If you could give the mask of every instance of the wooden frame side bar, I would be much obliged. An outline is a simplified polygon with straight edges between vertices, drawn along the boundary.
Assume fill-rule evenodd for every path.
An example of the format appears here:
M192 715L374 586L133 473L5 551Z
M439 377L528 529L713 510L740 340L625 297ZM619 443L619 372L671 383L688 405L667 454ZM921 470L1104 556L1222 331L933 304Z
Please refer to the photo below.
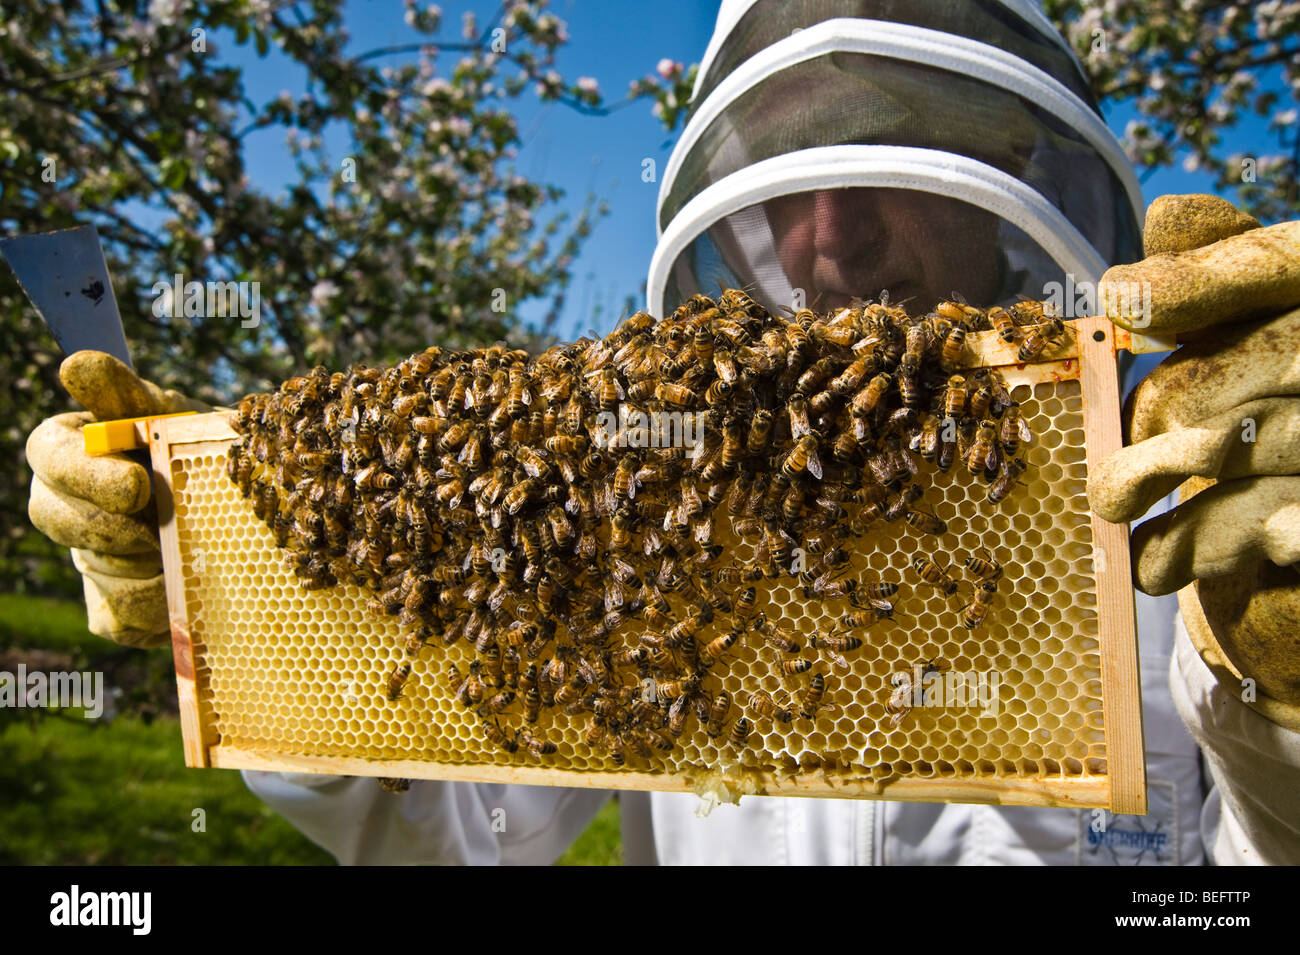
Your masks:
M195 670L195 655L185 594L183 570L175 512L171 467L172 449L170 430L179 420L158 418L147 421L154 480L154 494L157 505L166 594L177 684L179 710L186 766L200 768L210 766ZM211 432L215 423L211 414L185 418L187 434L194 434L196 425Z
M1128 525L1109 523L1090 510L1094 552L1102 688L1108 771L1111 783L1110 810L1124 814L1146 814L1146 783L1134 591L1131 576ZM1122 447L1119 383L1113 324L1101 317L1077 322L1087 468L1091 474L1102 458Z

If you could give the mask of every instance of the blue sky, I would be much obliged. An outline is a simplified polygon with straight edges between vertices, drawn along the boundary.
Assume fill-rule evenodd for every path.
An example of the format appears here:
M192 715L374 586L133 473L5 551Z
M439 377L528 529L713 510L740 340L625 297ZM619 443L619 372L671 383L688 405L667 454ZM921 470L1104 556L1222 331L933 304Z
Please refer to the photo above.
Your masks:
M602 117L585 116L559 104L540 104L530 91L517 101L523 141L517 164L521 174L562 187L567 195L559 207L576 215L589 191L608 203L611 213L600 221L575 264L574 279L557 333L568 339L597 326L602 333L613 325L627 295L640 294L656 240L654 213L658 184L642 181L642 161L650 156L662 170L673 141L650 111L649 100L635 103ZM699 61L713 29L717 0L659 0L649 5L624 0L553 0L551 10L567 23L571 41L560 50L557 67L571 83L580 76L595 76L608 101L622 101L632 80L652 72L662 56L689 63ZM353 52L415 41L414 32L404 24L401 0L348 0L344 10ZM286 71L274 56L259 60L250 45L239 49L230 41L218 54L245 68L245 88L254 102L264 102L286 89L296 96L303 91L302 75ZM268 189L293 177L293 169L280 130L249 138L246 156L251 180ZM443 36L458 41L462 12L472 9L483 24L500 9L497 0L443 3ZM525 318L540 317L545 305L535 302L524 306Z
M654 213L658 184L642 181L642 162L649 156L662 171L673 143L644 100L604 117L583 116L564 106L539 104L530 92L518 101L523 142L517 166L524 175L562 187L567 194L560 207L576 214L589 191L608 203L611 213L599 222L575 263L574 280L557 333L569 339L590 328L606 332L618 318L627 295L639 295L656 241ZM662 56L688 63L700 60L713 29L718 0L656 0L651 4L624 0L553 0L551 9L567 23L571 40L560 52L558 67L568 80L592 75L609 101L619 101L631 80L651 72ZM355 52L413 40L413 32L404 24L401 0L346 0L345 19ZM246 67L245 86L255 102L265 101L285 89L296 95L302 91L301 77L287 72L273 57L260 61L249 47L235 48L232 44L220 53ZM280 132L249 141L249 171L255 182L269 188L293 175ZM1210 191L1210 177L1175 167L1152 174L1142 186L1147 201L1164 193ZM445 36L458 39L461 13L472 9L483 23L499 9L497 0L442 3ZM1250 121L1233 133L1233 148L1249 152L1276 151L1277 145L1262 121ZM1119 134L1134 111L1123 106L1107 109L1108 124ZM538 303L524 309L525 318L537 318L544 308Z

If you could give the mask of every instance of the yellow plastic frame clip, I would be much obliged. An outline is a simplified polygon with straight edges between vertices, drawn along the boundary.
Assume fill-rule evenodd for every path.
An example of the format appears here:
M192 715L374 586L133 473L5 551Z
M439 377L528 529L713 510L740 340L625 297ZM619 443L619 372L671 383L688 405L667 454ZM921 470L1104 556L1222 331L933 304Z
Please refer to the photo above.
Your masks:
M192 411L158 415L89 423L83 427L84 451L89 455L100 455L147 448L149 444L149 437L145 425L147 421L160 418L170 418L196 414Z

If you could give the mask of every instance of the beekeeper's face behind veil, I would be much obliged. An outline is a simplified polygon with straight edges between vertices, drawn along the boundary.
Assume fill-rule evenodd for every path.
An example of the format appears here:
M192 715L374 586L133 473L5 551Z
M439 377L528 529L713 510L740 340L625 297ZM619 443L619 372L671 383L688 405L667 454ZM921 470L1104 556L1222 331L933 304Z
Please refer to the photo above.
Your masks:
M955 291L970 301L990 301L998 295L1001 263L997 254L998 218L977 207L936 194L898 189L854 188L797 193L768 201L766 209L776 256L793 288L805 289L807 303L824 310L888 289L892 301L906 302L913 311L928 310ZM949 240L953 234L963 237L960 242Z
M980 305L1043 297L1052 281L1096 281L1107 265L1140 256L1141 191L1117 143L1096 112L1076 61L1031 0L724 0L713 39L703 59L686 128L663 174L659 206L660 239L648 279L648 309L661 316L692 294L741 286L770 308L831 307L886 292L916 312L955 292Z

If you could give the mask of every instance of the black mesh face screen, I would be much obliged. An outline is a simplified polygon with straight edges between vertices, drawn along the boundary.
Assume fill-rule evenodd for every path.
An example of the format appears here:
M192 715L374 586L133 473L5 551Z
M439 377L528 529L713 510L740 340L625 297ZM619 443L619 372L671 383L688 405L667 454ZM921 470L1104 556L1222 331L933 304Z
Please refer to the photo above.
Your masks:
M854 188L798 193L753 206L722 220L688 247L671 270L664 305L669 310L696 292L716 295L720 288L743 287L770 309L809 307L824 309L847 305L853 299L874 299L887 290L891 302L907 301L909 310L927 310L954 292L979 305L1014 302L1022 295L1042 297L1044 283L1062 279L1062 272L1036 243L992 213L962 201L917 190Z
M1058 208L1107 261L1128 261L1136 256L1137 224L1124 186L1107 162L1080 133L1068 127L1040 105L1010 91L972 77L891 57L839 52L798 63L776 73L738 97L700 133L683 158L659 212L664 227L695 196L723 178L763 160L807 148L845 144L904 146L946 151L977 160L1031 186Z
M970 300L984 300L996 293L1000 281L996 251L998 218L971 205L928 193L901 190L860 188L801 193L768 202L766 208L778 258L792 287L804 289L806 300L821 308L845 305L853 298L874 297L887 288L892 301L909 300L911 308L927 309L950 294L955 279Z
M695 103L702 102L718 83L749 57L794 32L828 19L849 17L882 20L950 33L996 47L1020 57L1057 79L1091 105L1091 96L1077 67L1060 42L1052 39L995 0L793 0L758 0L744 15L723 44L703 80Z

